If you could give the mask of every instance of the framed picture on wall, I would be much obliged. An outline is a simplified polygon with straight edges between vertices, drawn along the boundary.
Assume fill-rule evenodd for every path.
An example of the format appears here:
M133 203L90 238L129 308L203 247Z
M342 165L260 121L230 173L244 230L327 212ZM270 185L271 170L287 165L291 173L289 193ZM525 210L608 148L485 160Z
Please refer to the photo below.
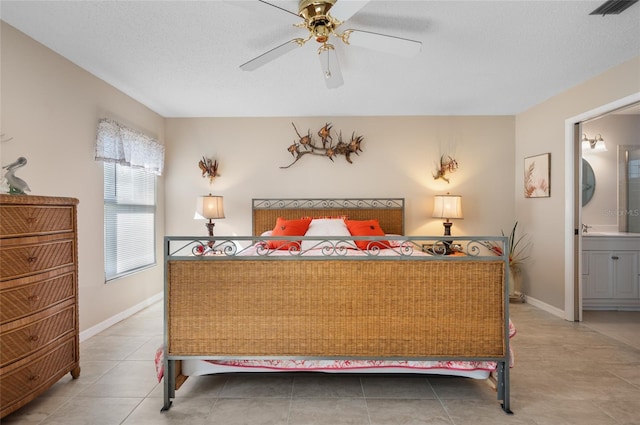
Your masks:
M550 197L550 153L547 153L524 158L524 192L525 198L531 198Z

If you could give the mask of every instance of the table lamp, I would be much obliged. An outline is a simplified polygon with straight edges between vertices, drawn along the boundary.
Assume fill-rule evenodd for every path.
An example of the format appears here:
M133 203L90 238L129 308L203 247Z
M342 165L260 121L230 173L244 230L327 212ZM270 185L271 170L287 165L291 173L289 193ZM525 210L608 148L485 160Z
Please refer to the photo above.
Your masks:
M215 223L211 220L225 218L223 203L223 196L215 196L210 194L206 196L201 196L197 198L195 218L202 219L208 219L206 225L209 237L213 237L213 230ZM208 242L211 246L212 241Z
M452 223L450 219L463 219L461 196L448 194L444 195L434 195L434 205L432 217L437 218L445 218L444 227L444 236L451 236L451 231ZM444 255L450 255L453 251L451 248L452 240L445 240L444 242L446 251Z

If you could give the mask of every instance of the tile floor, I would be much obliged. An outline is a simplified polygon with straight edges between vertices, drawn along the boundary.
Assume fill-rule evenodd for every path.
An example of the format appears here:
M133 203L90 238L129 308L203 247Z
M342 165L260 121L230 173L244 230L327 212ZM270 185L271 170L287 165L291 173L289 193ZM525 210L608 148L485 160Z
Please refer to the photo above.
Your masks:
M153 357L162 340L162 306L157 304L81 343L81 377L74 381L67 375L38 399L2 420L2 424L82 425L211 424L234 425L363 424L407 425L411 424L450 425L518 424L539 425L640 425L640 313L586 312L584 323L567 322L527 304L511 304L511 314L519 333L512 339L516 354L516 365L511 374L512 415L506 415L500 408L494 391L483 381L448 377L303 374L235 374L191 378L177 393L171 411L161 413L163 390L155 379Z

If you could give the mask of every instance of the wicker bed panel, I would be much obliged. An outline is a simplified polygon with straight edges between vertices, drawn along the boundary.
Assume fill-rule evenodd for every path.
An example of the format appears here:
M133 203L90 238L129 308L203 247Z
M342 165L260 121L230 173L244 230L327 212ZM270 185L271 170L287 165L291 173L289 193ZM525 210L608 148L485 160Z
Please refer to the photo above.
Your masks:
M404 213L402 208L381 208L351 209L337 208L333 209L325 208L312 208L308 209L253 209L254 236L259 236L265 231L273 229L278 217L289 219L298 219L302 217L348 216L348 219L359 220L377 219L382 229L388 234L404 234L403 223L403 215Z
M367 357L436 357L449 358L500 357L505 355L504 261L347 261L343 260L311 261L240 261L218 260L212 261L168 261L168 355L235 356Z

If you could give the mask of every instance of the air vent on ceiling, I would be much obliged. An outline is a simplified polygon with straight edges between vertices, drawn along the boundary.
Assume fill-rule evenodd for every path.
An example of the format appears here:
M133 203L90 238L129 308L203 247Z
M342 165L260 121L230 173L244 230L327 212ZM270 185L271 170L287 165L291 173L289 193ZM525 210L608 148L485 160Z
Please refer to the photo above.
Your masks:
M607 0L607 1L590 13L590 15L603 15L619 14L637 2L639 0Z

